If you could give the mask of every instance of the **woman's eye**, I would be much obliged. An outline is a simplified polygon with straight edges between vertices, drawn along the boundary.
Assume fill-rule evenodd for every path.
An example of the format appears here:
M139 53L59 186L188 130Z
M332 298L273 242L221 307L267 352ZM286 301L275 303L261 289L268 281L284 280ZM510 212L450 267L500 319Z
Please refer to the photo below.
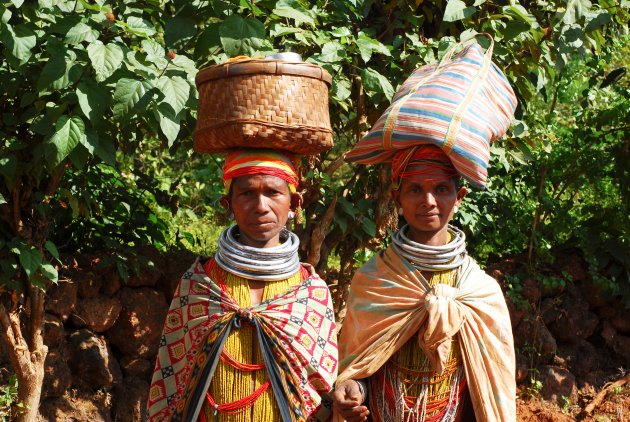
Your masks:
M446 186L438 186L437 189L438 192L441 193L448 193L449 191L448 187Z

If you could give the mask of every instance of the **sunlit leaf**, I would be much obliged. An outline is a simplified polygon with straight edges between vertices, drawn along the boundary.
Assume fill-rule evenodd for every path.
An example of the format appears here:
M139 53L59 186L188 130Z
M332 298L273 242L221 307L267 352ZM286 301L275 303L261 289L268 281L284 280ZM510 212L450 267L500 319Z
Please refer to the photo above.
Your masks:
M365 89L368 94L382 93L390 102L394 94L394 88L386 77L375 70L370 68L366 68L361 71L361 81Z
M184 108L189 98L190 90L190 85L182 78L178 76L170 77L163 76L158 79L155 87L164 94L164 98L162 101L170 105L176 116Z
M83 113L90 121L94 126L101 122L106 118L105 114L111 100L109 91L98 85L92 82L82 82L77 86L76 93L80 108Z
M221 43L225 52L230 56L246 55L253 56L265 45L265 27L261 22L254 18L244 18L236 14L228 16L221 25L219 30Z
M81 22L69 30L65 37L65 42L72 45L76 45L82 43L83 41L92 42L97 40L99 35L98 31L86 24Z
M171 147L176 139L179 132L180 128L179 120L173 112L170 106L162 102L159 106L154 109L160 128L162 132L167 139L169 148Z
M447 4L444 13L443 20L447 22L454 22L462 20L467 18L475 14L477 10L476 7L470 6L466 6L465 2L461 0L447 0Z
M147 103L147 98L150 91L153 88L150 82L146 81L141 81L134 79L122 78L117 82L114 97L114 101L113 114L116 119L122 119L131 113L134 108L142 101Z
M293 0L279 0L276 4L274 9L272 13L273 13L279 16L294 20L297 27L303 24L308 24L315 27L315 21L311 15L310 17L310 13L302 9L297 1Z
M72 151L80 142L81 138L85 136L85 126L83 120L77 116L71 116L63 115L57 120L54 134L47 142L46 156L47 160L51 167L55 167L61 163Z
M0 41L2 41L3 49L18 61L19 65L26 63L30 58L32 53L31 50L35 47L37 40L36 35L30 28L25 25L19 25L13 26L6 24L0 32Z
M119 45L112 43L105 45L99 40L97 40L89 45L87 48L89 58L96 73L96 81L103 81L112 75L120 66L124 57L123 49Z
M26 274L29 278L33 276L40 267L42 263L42 256L40 252L34 247L30 245L24 245L19 248L15 248L12 250L15 254L17 252L19 261Z

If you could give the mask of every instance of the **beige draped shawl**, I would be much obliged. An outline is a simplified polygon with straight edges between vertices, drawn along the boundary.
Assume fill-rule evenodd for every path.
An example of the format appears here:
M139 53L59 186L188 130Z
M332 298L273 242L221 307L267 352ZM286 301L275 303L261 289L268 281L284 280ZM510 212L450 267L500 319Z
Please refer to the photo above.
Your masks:
M497 282L485 273L472 258L468 258L459 270L455 287L439 284L431 288L418 270L390 247L376 255L356 273L352 281L347 306L347 313L339 339L340 369L337 386L349 379L362 379L372 375L415 334L420 345L439 373L448 359L452 337L459 332L461 350L467 383L477 420L487 422L500 421L507 422L516 420L515 358L510 318L503 294Z

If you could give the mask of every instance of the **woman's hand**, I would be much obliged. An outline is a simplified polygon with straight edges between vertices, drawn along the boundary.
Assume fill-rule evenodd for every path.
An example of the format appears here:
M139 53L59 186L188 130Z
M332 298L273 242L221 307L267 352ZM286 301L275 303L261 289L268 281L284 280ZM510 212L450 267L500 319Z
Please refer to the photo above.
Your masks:
M362 391L357 381L349 379L335 388L333 395L334 406L342 417L348 422L359 422L366 421L369 414L368 408L362 404L364 397L362 397Z

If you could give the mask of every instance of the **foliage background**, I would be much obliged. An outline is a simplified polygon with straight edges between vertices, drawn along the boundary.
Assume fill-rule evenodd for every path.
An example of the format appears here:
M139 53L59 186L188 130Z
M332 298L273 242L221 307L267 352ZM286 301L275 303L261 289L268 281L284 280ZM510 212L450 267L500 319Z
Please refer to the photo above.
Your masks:
M531 1L437 0L299 0L219 1L183 0L117 1L0 1L0 146L0 275L4 307L16 312L30 291L56 283L62 258L89 251L101 255L103 265L114 265L124 279L151 261L138 252L148 243L163 251L184 247L205 255L212 252L217 234L226 222L219 209L221 157L193 154L191 136L195 124L197 96L193 78L199 68L239 55L262 56L279 51L296 51L306 60L323 66L334 76L329 100L336 147L321 156L303 160L305 205L293 229L301 235L304 257L336 286L338 311L342 309L344 288L357 267L386 241L397 222L388 197L387 169L344 164L343 155L387 107L398 85L418 66L439 60L451 45L478 32L489 32L495 39L494 61L505 71L520 99L513 127L507 137L493 146L489 188L471 193L456 221L468 234L470 253L486 264L508 256L520 256L523 276L534 274L542 284L571 282L544 277L555 248L574 248L587 257L596 280L609 295L622 296L630 308L629 197L628 184L630 88L627 75L629 2L610 0ZM510 294L519 295L519 279L510 285Z

